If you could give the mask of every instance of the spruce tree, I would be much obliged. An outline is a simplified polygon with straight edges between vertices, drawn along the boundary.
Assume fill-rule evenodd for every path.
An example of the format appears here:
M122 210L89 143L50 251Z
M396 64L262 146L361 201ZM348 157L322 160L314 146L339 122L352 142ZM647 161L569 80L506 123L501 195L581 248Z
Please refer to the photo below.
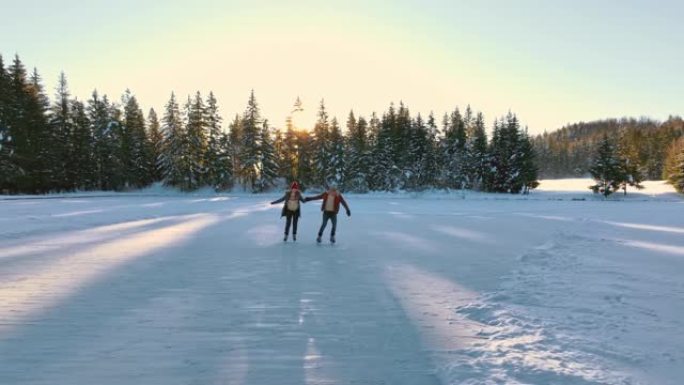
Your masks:
M114 112L115 107L110 104L106 96L100 97L97 91L93 91L92 97L88 102L87 109L88 119L91 125L90 131L93 133L94 147L95 188L102 190L115 190L121 188L124 178L123 174L124 168L122 160L120 157L119 149L120 145L118 135L118 129L119 123Z
M207 163L206 159L208 147L207 132L207 126L205 119L206 109L201 94L197 92L193 100L188 102L187 111L186 135L187 140L186 157L189 167L187 178L188 178L188 188L192 190L202 187L206 183L207 169Z
M76 180L77 176L75 171L78 160L73 147L73 123L71 119L70 106L70 95L65 74L61 72L56 90L55 99L51 109L49 122L50 126L50 145L53 149L56 160L53 164L51 170L52 177L50 184L54 186L59 190L73 190L76 186Z
M275 151L274 142L267 120L264 120L260 134L259 141L259 149L258 153L259 161L258 165L259 169L257 187L257 191L261 192L265 191L274 186L278 173L278 162Z
M330 153L329 168L326 177L328 184L339 186L343 188L342 183L345 172L345 146L344 139L337 120L334 116L330 124L329 139L329 149Z
M151 162L149 174L150 174L152 182L156 182L161 181L163 176L160 162L162 151L163 137L159 120L156 112L152 107L148 113L147 136L149 138L150 154L150 158Z
M350 111L347 121L345 160L345 170L343 180L344 189L348 191L359 192L367 192L369 188L367 180L368 178L370 157L368 143L368 123L363 117L355 118L353 111Z
M489 170L488 165L487 138L485 130L485 125L483 113L478 113L472 123L467 140L466 149L466 174L469 187L476 190L482 190L486 187L484 185Z
M23 172L18 160L15 143L15 139L10 128L11 122L11 107L16 104L11 100L15 98L11 94L10 78L5 69L2 56L0 54L0 193L7 192L18 192L17 182L19 177Z
M258 191L259 187L257 183L259 178L260 158L260 140L263 123L258 105L252 89L247 107L243 115L241 122L241 129L240 162L240 175L242 179L244 188L248 186L252 192Z
M242 123L240 117L236 114L229 126L229 137L228 135L229 148L228 152L232 163L232 168L231 172L236 182L242 184L244 187L244 180L242 177L242 169L240 160L242 155Z
M324 187L328 185L328 178L331 174L330 169L331 156L330 123L323 99L321 101L318 113L318 119L314 127L312 140L313 160L313 182L316 187Z
M625 179L625 174L620 160L618 156L614 145L609 139L605 134L599 145L591 167L589 171L597 183L589 188L596 193L601 193L606 197L618 190Z
M125 169L125 187L141 188L152 182L152 176L150 171L154 162L151 146L146 134L145 121L144 115L135 97L128 90L123 98L124 106L124 118L121 131L121 155Z
M522 193L527 194L539 185L538 178L538 167L536 161L536 156L534 148L528 135L526 130L521 134L518 146L518 153L516 160L518 164L520 184L522 185Z
M73 132L71 138L72 142L70 146L73 163L68 171L68 173L73 175L69 178L75 181L74 188L82 190L97 188L96 177L96 171L94 157L94 139L91 124L86 112L86 108L84 104L77 100L72 100L70 109Z
M180 109L173 92L169 101L166 105L164 115L162 119L162 132L164 138L162 148L161 164L164 177L164 183L169 186L174 186L187 191L189 188L186 177L188 169L187 164L185 159L186 137L182 122Z
M206 154L207 172L207 183L216 190L224 190L232 187L232 163L230 155L229 140L228 136L222 131L221 124L222 119L218 111L217 99L211 91L206 102L205 116L204 120L208 130L208 138Z

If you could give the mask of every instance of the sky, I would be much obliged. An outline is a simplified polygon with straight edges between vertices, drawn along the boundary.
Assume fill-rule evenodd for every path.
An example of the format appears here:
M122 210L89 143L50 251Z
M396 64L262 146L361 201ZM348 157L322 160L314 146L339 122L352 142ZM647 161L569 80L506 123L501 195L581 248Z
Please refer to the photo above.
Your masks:
M367 117L374 111L381 115L391 102L407 104L412 114L442 114L470 104L474 110L483 112L490 127L493 119L513 111L532 134L557 129L569 123L621 116L649 117L661 120L684 113L684 1L611 0L468 0L320 1L242 0L211 1L71 0L1 0L0 52L6 63L17 53L28 68L37 67L48 93L52 96L60 72L65 71L72 94L85 101L95 89L117 100L129 88L144 109L162 110L172 91L182 100L198 91L204 95L213 90L226 121L244 110L252 88L264 115L274 127L282 127L298 95L305 109L295 123L303 129L312 126L321 99L343 125L350 110Z

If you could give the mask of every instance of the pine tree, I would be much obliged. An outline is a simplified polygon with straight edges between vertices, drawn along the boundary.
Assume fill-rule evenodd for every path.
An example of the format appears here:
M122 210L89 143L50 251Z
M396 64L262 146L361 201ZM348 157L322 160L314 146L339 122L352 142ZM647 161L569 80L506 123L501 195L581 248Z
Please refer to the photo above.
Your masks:
M85 105L81 102L77 100L72 100L70 111L71 115L70 120L72 123L73 130L71 138L72 142L70 146L71 156L73 163L68 171L75 183L74 187L81 190L88 189L93 189L97 187L96 182L96 171L94 159L94 140L91 123L87 115Z
M240 174L244 188L248 185L251 191L255 192L259 190L258 184L260 163L260 139L263 122L261 118L260 112L253 90L249 99L248 104L241 121L241 129L242 133L240 149Z
M229 137L221 130L221 123L222 119L218 111L217 100L211 91L206 101L206 114L204 120L208 130L208 138L206 155L207 169L207 181L210 186L216 190L224 190L232 187L232 162L230 154L229 141Z
M50 146L54 149L55 158L59 160L53 163L51 171L52 179L49 184L56 187L60 190L73 190L76 186L76 170L78 160L73 146L73 123L71 119L70 106L70 95L65 74L62 72L59 78L54 102L51 108L51 112L49 121L50 127Z
M187 121L186 130L187 146L185 155L189 165L188 180L188 188L192 190L199 188L205 184L207 171L207 163L206 159L208 146L207 135L207 125L205 121L206 108L199 92L197 92L194 99L187 104Z
M485 188L484 184L489 170L488 165L487 140L485 129L484 117L482 113L478 113L473 121L467 138L466 149L466 167L465 171L469 188L477 190L481 190Z
M278 173L278 162L275 151L274 143L267 120L264 120L260 134L259 143L259 166L258 164L259 169L257 187L257 191L261 192L265 191L274 186Z
M12 99L10 81L9 75L5 69L2 56L0 54L0 192L17 192L17 180L23 172L17 158L15 139L12 135L10 128L11 123L10 118L10 109L14 103Z
M368 143L368 123L363 117L355 118L353 111L350 111L347 121L345 160L345 170L343 180L343 186L346 191L361 192L367 192L369 188L368 183L369 163L370 157Z
M329 139L329 153L330 151L329 168L326 176L326 180L330 186L331 185L341 186L343 189L342 183L345 172L345 147L344 138L341 132L337 119L334 116L330 124Z
M607 135L604 135L603 139L599 145L596 156L594 158L593 163L589 171L597 183L589 188L595 193L601 193L606 197L618 190L625 179L624 170L620 160L617 155L614 145L609 139Z
M516 159L518 166L520 183L522 186L522 193L527 194L539 185L538 178L538 167L536 163L536 154L526 130L521 134L518 146L518 155Z
M150 171L154 162L150 144L146 134L144 114L140 108L136 98L128 89L123 97L124 113L124 119L119 131L121 147L120 150L120 156L125 168L125 177L124 188L139 188L145 186L151 182L152 178Z
M116 118L114 113L115 107L110 104L106 96L100 97L96 90L94 91L91 98L88 102L87 111L89 121L91 125L90 131L93 133L94 147L95 188L102 190L115 190L120 188L123 184L124 177L123 173L124 169L123 163L119 155L119 148L118 127L120 123Z
M236 181L244 186L244 180L242 177L242 166L240 161L242 153L242 123L240 117L236 114L229 126L229 135L228 139L229 145L229 156L232 162L232 168L231 173Z
M164 184L171 186L178 187L184 190L190 189L186 179L188 167L185 157L186 139L186 135L184 130L179 107L173 92L170 99L165 108L165 113L162 119L162 132L164 137L162 151L161 163L164 175Z
M466 150L466 135L465 124L458 108L456 108L449 116L445 116L444 123L444 136L442 142L442 154L444 165L444 170L441 178L444 186L450 188L462 189L466 187L467 183L465 172Z
M420 113L413 122L407 157L408 162L404 171L404 189L411 190L424 190L431 182L428 177L426 156L430 150L429 133Z
M149 139L151 164L149 173L151 177L151 182L157 182L162 180L163 176L160 161L162 153L163 137L159 120L156 112L152 107L148 114L148 123L147 136Z
M313 182L316 187L323 187L327 186L329 182L327 179L330 174L331 149L330 134L330 123L323 99L321 101L318 113L318 119L314 127L312 140L313 152Z

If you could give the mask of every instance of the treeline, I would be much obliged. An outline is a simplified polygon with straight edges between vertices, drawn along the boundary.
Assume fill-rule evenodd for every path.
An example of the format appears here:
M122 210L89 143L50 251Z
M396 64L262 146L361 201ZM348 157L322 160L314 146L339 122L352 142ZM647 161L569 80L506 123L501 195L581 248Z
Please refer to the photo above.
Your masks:
M671 173L668 167L668 162L672 162L673 147L679 138L684 137L684 121L679 117L670 117L666 122L660 122L649 119L613 119L569 125L553 132L536 136L533 140L534 147L538 157L541 178L579 177L588 175L604 136L609 136L615 151L629 165L636 170L635 178L642 180L651 180L668 179Z
M53 102L46 97L37 70L29 75L18 57L6 69L0 55L0 191L7 193L40 193L81 190L121 190L144 187L157 181L187 191L205 187L227 190L237 186L253 192L264 191L290 180L298 180L303 187L322 187L333 184L345 191L361 192L372 191L419 190L429 188L462 189L514 193L526 192L537 186L537 168L532 144L513 112L495 121L491 141L487 137L483 115L466 108L463 114L457 107L451 114L445 114L439 127L433 114L412 116L405 105L392 105L379 118L374 112L368 119L350 112L343 130L336 118L330 118L322 101L319 108L317 122L311 131L294 126L290 116L284 129L274 129L262 116L253 91L243 114L237 114L224 131L216 99L211 92L205 99L199 92L181 103L173 93L160 116L152 108L145 117L135 96L128 90L117 103L95 92L84 102L70 96L65 75L61 74ZM301 109L299 99L294 110Z

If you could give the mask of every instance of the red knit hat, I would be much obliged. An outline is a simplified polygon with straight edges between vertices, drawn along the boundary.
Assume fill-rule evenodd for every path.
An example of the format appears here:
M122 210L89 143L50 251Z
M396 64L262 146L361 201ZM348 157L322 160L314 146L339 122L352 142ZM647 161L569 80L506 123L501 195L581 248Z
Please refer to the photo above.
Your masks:
M291 186L291 189L294 190L299 190L299 186L297 182L295 181L294 181Z

